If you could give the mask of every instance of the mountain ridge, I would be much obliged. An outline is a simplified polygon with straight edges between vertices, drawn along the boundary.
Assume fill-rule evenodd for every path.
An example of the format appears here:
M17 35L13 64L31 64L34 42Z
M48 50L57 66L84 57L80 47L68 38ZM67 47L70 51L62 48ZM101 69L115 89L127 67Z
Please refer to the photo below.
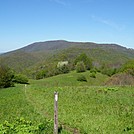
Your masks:
M102 64L103 63L114 64L118 64L118 63L122 64L126 62L127 60L132 59L134 58L134 51L133 49L129 49L125 47L121 46L117 44L101 44L90 42L75 42L63 40L51 40L53 41L36 42L28 45L19 49L5 53L0 55L0 61L5 63L6 64L10 67L16 70L25 70L26 68L34 66L38 64L39 63L45 63L58 61L65 60L72 60L72 61L81 53L85 53L96 63ZM67 58L62 58L65 57Z
M102 47L108 47L119 48L130 49L132 48L127 48L123 46L113 43L102 43L86 42L77 42L73 41L59 40L51 40L49 41L35 42L21 48L14 50L3 53L0 54L5 54L12 53L18 51L32 52L36 51L34 52L38 51L51 50L59 49L63 49L67 47L69 47L70 44L71 46L73 45L77 46L75 45L82 45L80 44L84 45L87 44L91 46L91 45L93 46L94 44L96 48L97 46Z

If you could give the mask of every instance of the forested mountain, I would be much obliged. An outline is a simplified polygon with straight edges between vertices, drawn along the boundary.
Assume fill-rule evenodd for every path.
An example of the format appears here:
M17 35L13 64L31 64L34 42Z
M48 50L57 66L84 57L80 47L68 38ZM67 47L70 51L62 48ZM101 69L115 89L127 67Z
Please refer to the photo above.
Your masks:
M97 66L103 64L108 64L114 66L119 66L119 65L124 63L129 60L134 58L134 49L128 49L119 45L115 44L100 44L89 42L72 42L61 40L54 40L56 41L37 42L29 45L20 49L5 53L0 55L0 62L4 64L6 64L17 71L22 71L28 68L37 66L39 64L49 63L53 62L57 62L63 60L73 61L78 55L82 53L86 53L92 60L95 66L96 65Z

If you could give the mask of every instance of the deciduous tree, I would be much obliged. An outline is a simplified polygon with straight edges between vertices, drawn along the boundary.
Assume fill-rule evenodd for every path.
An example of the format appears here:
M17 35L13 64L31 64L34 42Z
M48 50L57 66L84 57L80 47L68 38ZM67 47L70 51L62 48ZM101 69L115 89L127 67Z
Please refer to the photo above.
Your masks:
M14 86L13 80L14 76L13 71L8 67L4 65L0 65L0 88L5 88L9 87Z

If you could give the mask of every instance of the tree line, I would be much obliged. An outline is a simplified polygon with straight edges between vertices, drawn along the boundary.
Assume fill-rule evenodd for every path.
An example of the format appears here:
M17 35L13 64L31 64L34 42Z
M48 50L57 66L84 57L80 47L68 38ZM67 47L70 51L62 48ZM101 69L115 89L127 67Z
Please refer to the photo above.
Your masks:
M76 57L73 61L69 62L70 61L66 61L62 62L61 60L58 64L51 64L42 66L31 75L35 76L33 78L37 80L61 74L68 73L73 70L76 70L77 73L85 72L86 70L90 70L91 74L91 77L96 78L95 74L97 73L95 72L99 72L110 77L115 74L117 73L124 72L131 74L133 77L134 75L134 60L131 60L126 63L119 68L116 68L110 67L105 64L97 68L94 65L93 67L93 62L91 58L90 58L84 53L82 53ZM10 87L15 85L15 83L26 84L28 84L28 78L26 75L22 74L18 74L6 65L0 64L0 88L5 88Z

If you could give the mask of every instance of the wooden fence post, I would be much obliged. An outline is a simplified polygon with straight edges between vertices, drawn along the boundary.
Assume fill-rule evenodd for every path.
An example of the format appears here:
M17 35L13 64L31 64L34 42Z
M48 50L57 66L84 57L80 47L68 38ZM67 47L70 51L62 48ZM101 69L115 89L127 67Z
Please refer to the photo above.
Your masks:
M58 134L58 92L54 92L54 134Z

